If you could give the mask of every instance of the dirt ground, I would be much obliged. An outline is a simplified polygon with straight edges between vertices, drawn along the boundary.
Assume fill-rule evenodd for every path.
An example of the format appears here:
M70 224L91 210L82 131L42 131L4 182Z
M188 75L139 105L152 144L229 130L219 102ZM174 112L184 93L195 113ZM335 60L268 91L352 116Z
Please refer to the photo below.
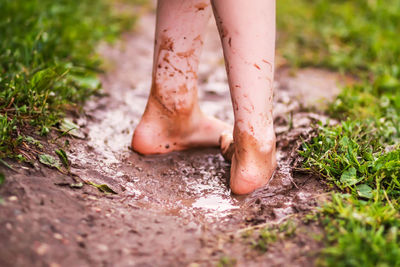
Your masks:
M280 63L276 73L274 118L276 126L279 168L270 184L248 196L233 196L226 184L229 177L229 164L222 157L217 148L199 149L157 156L141 156L129 149L131 135L144 109L150 86L153 39L154 14L149 13L142 16L135 31L127 34L114 46L104 44L98 48L108 70L102 77L104 94L91 99L80 116L73 119L87 136L83 139L70 138L66 151L71 162L71 174L63 174L37 162L32 166L10 162L15 171L0 166L0 171L6 175L6 180L0 191L3 201L0 207L0 266L213 266L219 263L226 266L232 263L242 266L313 266L321 244L313 237L321 232L318 226L305 224L302 219L326 194L326 188L316 177L294 170L298 159L296 152L302 139L310 138L312 122L327 119L314 111L337 93L338 75L321 70L307 69L294 72ZM232 123L233 117L220 43L214 23L210 23L209 33L200 68L200 97L203 111ZM266 253L258 251L242 235L245 229L256 231L261 226L279 224L289 219L296 222L296 235L270 244ZM104 194L86 183L81 189L67 186L83 180L110 186L118 194ZM44 150L54 154L54 149L65 145L65 137L53 141L35 136L46 144Z

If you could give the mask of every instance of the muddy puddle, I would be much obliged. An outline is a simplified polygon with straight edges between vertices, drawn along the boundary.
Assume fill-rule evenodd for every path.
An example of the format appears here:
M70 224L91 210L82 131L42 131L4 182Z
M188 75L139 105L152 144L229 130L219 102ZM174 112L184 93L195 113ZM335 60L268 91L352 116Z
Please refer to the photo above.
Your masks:
M337 82L341 77L325 71L309 69L297 71L295 75L283 66L276 71L274 114L277 135L278 161L279 167L270 183L248 196L233 196L228 187L229 163L224 160L217 148L199 149L154 156L142 156L129 149L132 134L145 107L150 85L155 15L149 13L142 16L135 31L124 36L121 41L113 46L104 44L99 47L99 53L104 60L107 71L102 77L104 95L95 97L87 103L81 117L73 119L87 136L85 140L73 139L68 153L71 164L71 172L83 179L99 184L106 184L119 194L105 196L86 185L80 190L57 186L47 179L59 179L57 172L40 167L40 171L26 170L8 177L6 197L13 198L3 211L5 215L1 222L14 232L12 239L7 233L8 229L0 232L0 236L12 250L5 256L12 257L18 254L21 258L17 265L22 266L32 259L35 266L65 266L69 265L92 266L183 266L193 263L209 266L223 255L231 255L238 258L239 265L259 266L268 259L271 265L287 264L301 258L301 263L310 264L310 260L296 251L305 241L284 255L280 249L249 259L241 255L242 245L221 245L219 236L228 236L245 227L271 222L279 222L293 215L308 211L317 205L317 199L326 192L324 186L313 175L295 172L294 168L298 160L296 152L302 139L308 139L312 133L311 125L319 120L327 120L323 115L305 111L313 104L331 99L338 91ZM232 123L233 115L219 38L214 23L210 23L209 30L199 70L201 108L205 113ZM61 255L58 251L69 252L68 257Z

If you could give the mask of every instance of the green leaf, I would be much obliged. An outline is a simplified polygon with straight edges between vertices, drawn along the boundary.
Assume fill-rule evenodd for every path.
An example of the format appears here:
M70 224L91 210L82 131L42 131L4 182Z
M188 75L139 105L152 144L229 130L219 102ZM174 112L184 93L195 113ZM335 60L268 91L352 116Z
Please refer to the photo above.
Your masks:
M373 189L371 187L366 184L362 184L357 186L357 192L360 197L368 198L369 199L373 197L373 193L372 195Z
M70 79L74 81L79 87L83 87L88 88L94 90L100 88L101 84L100 80L94 75L88 75L84 76L76 75L70 75Z
M42 164L47 165L47 166L56 168L61 171L61 167L60 163L57 159L50 155L46 154L42 154L40 155L39 156L39 160Z
M43 146L40 141L37 140L30 136L24 136L23 139L24 141L28 142L28 143L36 146L41 149L43 148Z
M25 105L22 106L17 108L17 111L24 113L28 112L27 111L27 106Z
M53 69L49 68L42 70L35 73L30 81L31 87L39 91L43 91L49 88L53 83L58 75L57 74Z
M13 167L6 162L0 158L0 163L7 167L8 168L14 171L16 171Z
M343 148L347 148L350 147L350 141L348 137L346 136L344 136L339 142L339 143Z
M5 179L5 175L2 173L0 173L0 185L2 185L4 183Z
M61 149L56 149L55 152L59 157L64 166L68 168L69 166L69 161L67 155L65 151Z
M360 180L361 179L357 178L357 170L353 167L350 168L342 173L340 180L341 183L347 186L350 186L355 184L359 182Z
M69 134L80 139L84 139L85 137L85 136L82 131L81 131L79 126L74 123L70 120L66 118L61 122L60 127L60 129L65 133Z
M386 73L381 76L376 80L376 84L380 87L386 88L389 89L396 89L400 84L399 80L391 75Z
M97 188L100 192L105 193L117 194L117 192L116 192L109 187L108 185L104 184L97 184L90 181L86 181L88 184L93 186Z

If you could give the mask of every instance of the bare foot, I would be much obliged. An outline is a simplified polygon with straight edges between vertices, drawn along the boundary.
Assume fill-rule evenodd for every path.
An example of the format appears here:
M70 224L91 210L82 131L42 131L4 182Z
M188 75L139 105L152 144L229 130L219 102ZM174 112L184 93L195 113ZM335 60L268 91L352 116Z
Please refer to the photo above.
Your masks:
M231 161L230 182L230 187L233 193L238 194L248 194L268 183L274 172L277 167L275 145L275 137L273 134L268 138L267 136L258 140L254 137L244 132L238 134L237 145L233 142L232 134L222 133L220 140L221 151L225 159Z
M142 154L161 154L196 147L210 147L219 145L219 138L222 132L232 130L232 126L215 118L204 115L197 106L188 111L172 114L156 103L150 101L139 124L135 130L132 140L132 149Z

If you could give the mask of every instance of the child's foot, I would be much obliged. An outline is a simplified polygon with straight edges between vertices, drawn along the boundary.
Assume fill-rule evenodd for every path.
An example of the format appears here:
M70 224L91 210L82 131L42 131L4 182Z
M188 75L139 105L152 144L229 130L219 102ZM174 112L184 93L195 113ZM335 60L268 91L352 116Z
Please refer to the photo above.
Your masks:
M245 132L237 134L238 138L234 145L232 136L228 134L223 134L220 140L221 150L225 158L231 161L230 182L230 187L233 193L238 194L248 194L268 183L274 172L277 167L275 145L275 137L273 134L262 138L256 138Z
M139 153L144 154L161 154L196 147L210 147L219 145L219 138L222 132L227 131L233 131L231 126L215 118L204 115L196 105L190 110L185 110L185 112L180 112L170 113L154 101L149 101L147 108L141 120L135 130L132 140L132 148Z

